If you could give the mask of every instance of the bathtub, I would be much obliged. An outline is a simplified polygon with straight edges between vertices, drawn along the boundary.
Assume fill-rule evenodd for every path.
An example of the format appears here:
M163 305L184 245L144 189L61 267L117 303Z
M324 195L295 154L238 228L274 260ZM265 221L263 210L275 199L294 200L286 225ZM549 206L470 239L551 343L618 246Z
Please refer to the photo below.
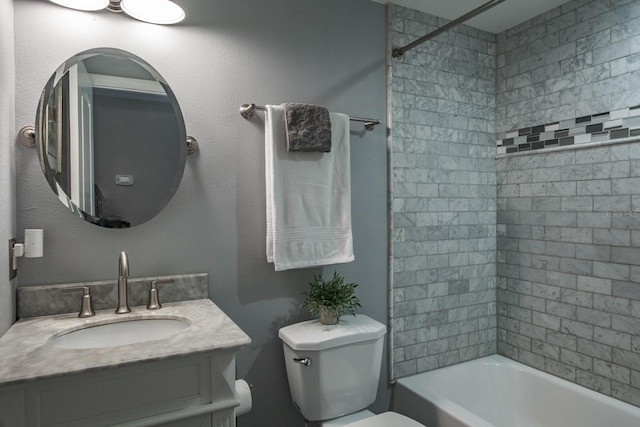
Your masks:
M640 426L640 408L574 384L498 355L494 355L398 380L394 387L393 407L395 411L413 418L429 427L636 427Z

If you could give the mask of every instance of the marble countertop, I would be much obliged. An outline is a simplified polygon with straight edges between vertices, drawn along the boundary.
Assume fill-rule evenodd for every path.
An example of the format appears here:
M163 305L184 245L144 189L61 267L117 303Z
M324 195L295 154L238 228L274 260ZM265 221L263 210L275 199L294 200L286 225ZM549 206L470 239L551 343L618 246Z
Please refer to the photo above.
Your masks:
M115 367L128 364L218 350L236 350L249 344L251 340L227 315L208 299L202 299L164 304L160 310L147 310L145 306L133 307L131 313L116 315L113 310L97 311L95 316L81 319L74 313L37 317L19 320L0 338L0 385L14 384L39 379ZM154 318L187 318L191 325L170 338L114 347L85 349L66 349L53 346L50 341L55 337L82 328L121 321Z

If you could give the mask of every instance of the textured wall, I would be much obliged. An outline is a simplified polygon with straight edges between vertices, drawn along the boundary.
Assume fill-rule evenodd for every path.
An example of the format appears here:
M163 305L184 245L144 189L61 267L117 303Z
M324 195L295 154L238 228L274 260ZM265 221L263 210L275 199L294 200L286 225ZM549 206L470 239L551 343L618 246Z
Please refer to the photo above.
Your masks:
M239 105L252 101L259 104L295 101L323 104L335 111L363 117L386 117L384 6L365 0L271 0L181 0L189 18L180 26L154 26L106 12L86 13L66 9L45 1L16 0L16 107L17 127L33 123L38 99L49 76L60 63L80 51L100 46L126 49L152 64L171 86L180 103L188 133L198 139L201 151L189 157L179 190L165 209L149 222L127 230L102 229L74 218L53 195L40 171L35 150L16 148L18 171L18 227L43 227L45 231L45 257L24 261L19 278L22 285L116 279L118 251L125 250L129 253L130 272L133 277L204 272L209 274L209 296L253 339L252 345L238 354L238 375L253 384L254 409L239 420L241 425L291 426L304 424L290 400L278 328L309 317L299 306L307 283L320 269L277 272L266 261L265 244L264 130L262 112L248 122L239 115ZM386 134L384 125L371 132L361 132L362 124L352 124L352 204L355 262L336 267L349 279L360 284L358 291L364 313L386 324L387 235ZM387 409L389 397L384 363L375 410Z
M15 168L14 163L15 143L14 120L14 80L15 76L14 61L13 12L13 0L0 0L0 143L0 199L4 201L0 206L0 241L3 248L0 265L0 336L14 323L16 317L15 298L15 281L9 282L8 277L9 269L6 261L8 258L6 242L15 235L15 180L14 176Z
M640 142L591 148L577 147L573 150L510 156L498 159L498 351L514 359L633 404L640 405L640 167ZM498 36L498 131L504 131L632 107L640 103L640 55L640 1L573 1Z
M394 377L401 377L493 353L496 349L496 293L496 242L495 125L495 36L463 25L409 52L392 64L392 94L393 144L392 163L393 185L393 311ZM418 38L446 22L432 16L400 7L392 7L390 19L393 46L401 46Z

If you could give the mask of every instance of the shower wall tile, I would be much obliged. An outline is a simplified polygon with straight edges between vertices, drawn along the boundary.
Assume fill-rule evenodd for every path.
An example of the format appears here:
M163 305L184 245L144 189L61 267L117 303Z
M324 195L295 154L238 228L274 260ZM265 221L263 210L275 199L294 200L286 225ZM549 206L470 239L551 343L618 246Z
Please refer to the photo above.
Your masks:
M574 0L495 36L462 26L416 48L391 64L393 215L393 371L396 378L497 352L545 371L625 401L640 405L640 233L640 143L627 143L587 149L584 144L640 136L640 33L636 21L640 14L640 0L619 1ZM404 45L447 21L401 7L391 6L390 32L394 46ZM545 153L546 147L575 146L576 150ZM495 162L496 142L498 155L526 151L528 155L504 157Z
M498 154L507 154L497 160L497 244L498 352L542 370L627 402L640 406L640 248L640 162L640 142L632 142L590 147L583 144L633 137L640 134L640 33L638 25L640 1L574 0L509 30L497 36L496 130ZM549 152L545 148L574 145L575 150ZM526 155L508 156L526 150Z
M640 373L640 250L640 207L631 203L634 198L640 199L640 170L616 166L640 144L631 143L565 152L538 153L532 156L502 158L497 160L498 194L497 225L505 233L498 236L498 289L497 326L498 352L525 363L592 389L636 405L640 405L640 384L631 380ZM565 171L551 183L544 181L546 171L558 167Z
M637 14L630 11L638 9L635 1L625 2L579 1L575 0L533 20L535 24L514 27L499 35L497 45L498 59L496 63L498 80L496 102L496 129L499 134L517 129L545 125L550 122L560 121L560 129L571 128L563 120L589 115L614 111L640 104L640 102L627 102L640 98L640 79L632 77L640 74L640 34L637 29ZM585 4L573 9L565 5ZM611 119L620 117L613 114Z
M496 185L495 162L495 36L464 26L460 26L407 53L392 64L393 83L391 96L393 127L392 170L393 182L393 282L394 290L393 317L394 377L401 377L479 357L496 352ZM397 6L390 6L392 43L396 46L406 44L447 21ZM527 85L527 80L513 84Z

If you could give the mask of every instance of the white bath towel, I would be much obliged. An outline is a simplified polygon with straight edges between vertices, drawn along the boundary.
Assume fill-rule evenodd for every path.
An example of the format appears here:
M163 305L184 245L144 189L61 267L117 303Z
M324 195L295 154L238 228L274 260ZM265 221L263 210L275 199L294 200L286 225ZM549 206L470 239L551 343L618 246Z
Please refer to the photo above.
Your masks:
M281 106L267 105L265 120L265 148L267 243L267 260L274 263L276 271L349 262L354 260L351 220L349 117L343 114L331 113L332 133L332 153L306 152L287 152L284 118L284 110Z

